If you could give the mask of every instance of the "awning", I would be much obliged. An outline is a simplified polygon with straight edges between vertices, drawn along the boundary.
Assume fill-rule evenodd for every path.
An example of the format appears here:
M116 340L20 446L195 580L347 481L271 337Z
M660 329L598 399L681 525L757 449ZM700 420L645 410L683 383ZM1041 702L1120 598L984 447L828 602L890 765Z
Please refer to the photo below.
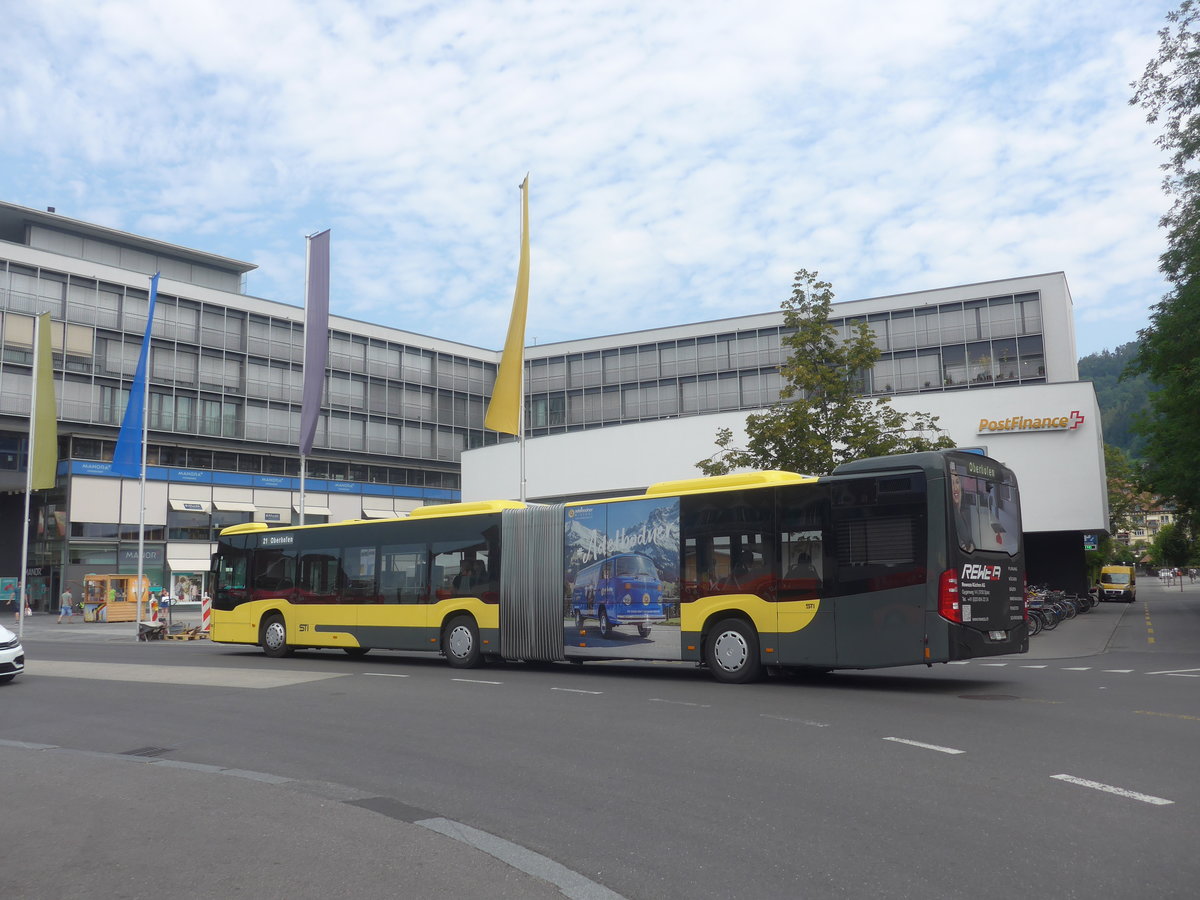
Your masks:
M230 511L253 512L257 509L252 502L243 501L221 500L214 500L213 505L219 511Z
M203 559L175 559L167 558L168 565L172 572L176 574L183 573L199 573L209 571L211 564L209 560Z
M308 515L331 516L331 511L329 507L323 507L306 505L304 508L304 514ZM298 513L302 512L299 504L294 504L293 509Z
M381 519L396 518L400 516L393 509L387 508L373 508L364 506L362 510L364 518L375 519Z
M211 505L210 501L198 500L190 500L170 499L171 510L185 512L192 512L209 514L211 511Z

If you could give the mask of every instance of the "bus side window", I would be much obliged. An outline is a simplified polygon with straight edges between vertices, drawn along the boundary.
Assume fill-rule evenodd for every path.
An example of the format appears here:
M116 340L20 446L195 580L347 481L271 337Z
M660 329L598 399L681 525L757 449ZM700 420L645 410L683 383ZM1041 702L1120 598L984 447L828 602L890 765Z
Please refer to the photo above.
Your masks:
M254 556L253 594L255 599L280 599L291 600L295 578L295 557L275 550L265 550L259 549Z
M428 602L428 574L427 570L428 550L425 545L388 545L381 548L379 557L381 602L388 604L418 604Z
M336 549L316 549L303 551L300 558L300 578L295 602L313 604L339 603L341 588L344 582L340 564L340 552Z
M347 547L343 554L343 569L346 578L342 601L350 603L381 603L376 587L376 571L377 547L368 547Z

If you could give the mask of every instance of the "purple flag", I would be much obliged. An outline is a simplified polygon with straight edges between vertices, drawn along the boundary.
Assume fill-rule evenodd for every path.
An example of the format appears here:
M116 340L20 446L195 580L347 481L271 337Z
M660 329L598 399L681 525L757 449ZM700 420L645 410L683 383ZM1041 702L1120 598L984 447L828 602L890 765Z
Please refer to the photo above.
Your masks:
M137 478L141 476L144 430L145 398L147 387L147 371L154 311L156 302L159 277L157 272L151 279L147 319L144 338L117 442L114 452L111 470L114 474Z
M299 450L303 456L311 453L322 401L328 350L329 287L330 271L330 232L328 229L309 238L304 327L305 339L302 403Z

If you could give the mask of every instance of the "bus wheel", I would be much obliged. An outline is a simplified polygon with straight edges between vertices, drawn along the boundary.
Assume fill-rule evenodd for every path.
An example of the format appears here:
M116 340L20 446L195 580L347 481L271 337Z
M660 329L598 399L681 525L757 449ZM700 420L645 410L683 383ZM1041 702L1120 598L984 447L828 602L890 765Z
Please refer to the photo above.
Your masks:
M599 630L602 637L607 639L611 637L613 633L613 627L609 619L605 608L601 607L599 611Z
M754 629L739 619L726 619L718 623L709 631L705 646L705 661L713 675L718 681L729 683L745 683L756 680L760 676L762 668L760 659L757 635Z
M261 646L266 656L273 658L280 658L290 655L293 649L287 642L286 625L281 615L271 615L263 625L261 635Z
M477 627L473 619L467 616L458 616L448 622L443 631L442 642L443 653L451 666L458 668L472 668L480 666L482 655Z
M370 647L344 647L343 649L345 653L354 658L360 658L365 656L370 651Z
M644 638L649 636L651 632L651 627L647 625L637 625L638 633L640 637Z

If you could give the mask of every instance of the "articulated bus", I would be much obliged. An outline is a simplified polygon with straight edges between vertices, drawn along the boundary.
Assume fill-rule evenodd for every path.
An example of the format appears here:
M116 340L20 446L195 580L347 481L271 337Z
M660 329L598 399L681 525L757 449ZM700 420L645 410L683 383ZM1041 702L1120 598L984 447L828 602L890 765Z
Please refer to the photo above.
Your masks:
M938 451L854 461L821 478L784 472L757 472L654 484L642 495L548 506L504 501L426 506L404 518L291 527L242 524L223 530L215 556L211 637L216 642L259 645L269 657L282 657L299 648L334 648L359 656L372 649L440 652L452 667L469 668L494 660L539 662L632 659L694 661L725 683L751 682L766 669L809 670L858 669L943 662L1027 651L1019 493L1015 477L1005 465L980 454Z

